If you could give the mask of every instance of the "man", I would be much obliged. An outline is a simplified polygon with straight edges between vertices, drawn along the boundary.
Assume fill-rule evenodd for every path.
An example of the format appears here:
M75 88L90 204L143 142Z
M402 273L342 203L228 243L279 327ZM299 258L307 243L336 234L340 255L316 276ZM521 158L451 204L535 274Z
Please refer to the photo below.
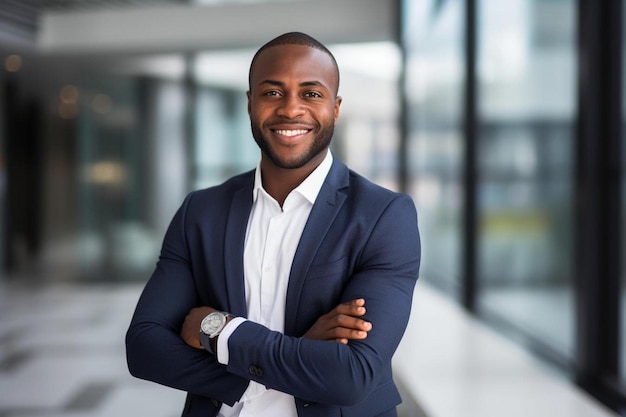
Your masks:
M373 185L333 158L329 148L342 99L338 97L339 73L334 57L321 43L303 33L287 33L265 44L253 58L249 75L248 107L253 135L262 152L258 169L235 177L221 185L189 194L173 219L165 237L159 262L139 301L127 335L127 362L132 375L189 392L182 416L357 417L396 416L395 407L401 400L392 378L391 359L407 325L420 259L420 245L415 208L410 198Z

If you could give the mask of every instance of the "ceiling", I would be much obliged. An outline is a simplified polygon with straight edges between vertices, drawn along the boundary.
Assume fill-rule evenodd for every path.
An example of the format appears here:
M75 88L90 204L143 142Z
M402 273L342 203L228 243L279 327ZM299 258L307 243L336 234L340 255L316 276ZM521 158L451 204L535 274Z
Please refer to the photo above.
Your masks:
M325 43L395 41L397 29L397 0L170 0L2 0L0 4L0 47L17 48L35 53L71 55L89 54L94 55L181 52L257 46L259 39L270 39L277 34L292 30L307 32Z

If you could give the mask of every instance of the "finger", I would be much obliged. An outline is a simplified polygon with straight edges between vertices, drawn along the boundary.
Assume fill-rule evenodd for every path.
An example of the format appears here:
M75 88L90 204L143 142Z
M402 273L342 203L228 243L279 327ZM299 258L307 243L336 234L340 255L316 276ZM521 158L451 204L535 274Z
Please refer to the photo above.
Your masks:
M362 298L358 298L360 299L355 299L339 304L338 308L346 308L361 307L365 305L365 300Z
M365 299L361 298L357 299L354 299L342 304L345 305L349 306L353 308L360 307L364 307L365 305Z
M366 331L362 331L350 329L342 328L337 328L332 331L335 335L335 340L343 340L347 343L348 340L361 340L366 339L368 334Z
M348 315L352 316L357 317L363 316L366 312L366 308L360 303L349 302L351 303L346 303L340 304L337 308L333 310L334 313Z
M371 323L365 320L351 316L347 315L337 315L332 322L332 326L340 328L345 328L357 330L370 331L372 327Z
M350 304L358 306L364 306L365 304L365 299L361 298L357 298L359 299L355 299L348 302L348 304Z

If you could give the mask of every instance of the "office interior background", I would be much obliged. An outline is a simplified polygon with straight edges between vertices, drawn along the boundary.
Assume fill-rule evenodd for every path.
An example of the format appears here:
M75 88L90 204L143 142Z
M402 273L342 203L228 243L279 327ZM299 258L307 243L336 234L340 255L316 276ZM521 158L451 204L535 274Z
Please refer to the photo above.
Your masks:
M38 287L63 283L79 284L145 282L153 269L168 222L188 191L216 184L237 173L254 168L260 155L250 133L246 107L247 71L251 57L260 44L287 30L303 30L329 45L342 69L342 112L333 145L334 154L359 173L391 189L409 193L416 203L423 242L421 281L462 306L468 313L518 344L616 412L626 411L626 133L625 82L626 8L621 0L466 0L206 1L76 0L26 1L4 0L0 2L0 242L1 284Z

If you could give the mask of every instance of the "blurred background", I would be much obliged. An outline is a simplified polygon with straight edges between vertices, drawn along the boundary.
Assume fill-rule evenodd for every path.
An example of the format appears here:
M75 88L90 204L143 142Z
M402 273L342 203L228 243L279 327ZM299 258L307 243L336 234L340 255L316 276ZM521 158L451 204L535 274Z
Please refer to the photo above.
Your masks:
M250 133L246 106L247 72L253 53L265 41L290 30L305 31L330 47L341 69L342 112L333 145L334 154L356 171L383 186L412 195L417 206L423 242L420 289L509 343L578 395L610 415L626 411L626 158L624 64L626 10L622 0L195 0L0 0L0 331L0 416L179 415L182 406L180 393L125 379L122 338L140 290L154 267L166 227L187 192L220 183L232 175L254 168L260 155ZM436 407L404 380L408 398L415 399L417 412L439 417ZM422 324L446 332L446 323L436 319ZM408 328L407 336L428 332L423 328ZM406 348L420 355L424 343ZM115 389L118 381L128 384L124 392ZM494 407L494 415L515 415Z

